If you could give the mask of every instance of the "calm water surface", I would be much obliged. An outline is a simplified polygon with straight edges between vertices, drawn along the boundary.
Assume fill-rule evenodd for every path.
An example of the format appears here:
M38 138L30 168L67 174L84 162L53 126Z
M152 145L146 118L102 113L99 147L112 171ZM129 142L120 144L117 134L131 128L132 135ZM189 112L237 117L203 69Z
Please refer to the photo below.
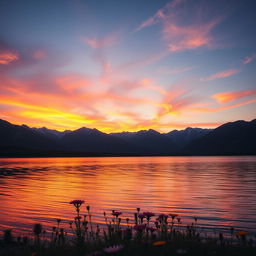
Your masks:
M203 227L213 226L217 228L225 228L231 226L249 230L256 230L256 156L248 157L120 157L98 158L70 158L0 159L0 230L12 228L17 232L29 232L33 224L39 222L49 229L56 224L56 218L62 218L64 227L73 218L73 207L68 202L74 199L84 199L87 205L91 206L94 222L103 223L103 210L110 214L112 209L123 211L123 217L132 217L135 210L138 206L144 211L152 211L156 213L176 213L181 216L183 223L191 223L194 216L198 217L199 224Z

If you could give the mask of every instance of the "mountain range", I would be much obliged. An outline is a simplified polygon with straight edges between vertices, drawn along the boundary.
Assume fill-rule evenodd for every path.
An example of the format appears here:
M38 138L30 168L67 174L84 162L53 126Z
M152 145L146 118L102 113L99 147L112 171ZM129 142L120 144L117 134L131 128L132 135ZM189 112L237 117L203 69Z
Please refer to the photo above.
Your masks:
M126 132L106 134L96 129L92 129L83 127L73 131L67 130L62 132L45 128L32 128L26 125L15 125L0 119L0 157L33 156L88 156L133 155L137 156L148 155L252 155L256 154L256 119L251 121L237 121L224 124L215 129L189 128L180 131L176 130L166 133L160 133L152 129L135 132Z

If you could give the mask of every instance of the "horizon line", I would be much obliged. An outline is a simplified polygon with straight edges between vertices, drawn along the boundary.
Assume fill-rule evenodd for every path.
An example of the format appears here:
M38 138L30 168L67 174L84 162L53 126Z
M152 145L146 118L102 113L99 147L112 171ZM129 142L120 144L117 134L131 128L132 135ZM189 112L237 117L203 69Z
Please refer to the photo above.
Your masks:
M130 131L126 130L122 131L105 132L95 127L91 128L91 127L82 126L74 129L69 129L67 128L63 130L61 130L53 128L49 128L46 126L33 126L29 124L19 123L11 122L0 118L0 120L7 122L13 125L24 126L26 126L30 128L31 129L40 129L45 128L49 130L53 130L61 133L67 131L73 132L74 131L84 128L93 130L94 129L106 134L119 133L133 133L141 131L146 131L153 130L161 134L170 133L168 132L176 131L180 131L185 130L189 128L196 129L196 128L203 129L207 129L211 130L215 129L224 124L237 121L244 121L248 122L253 120L255 119L247 120L241 120L243 119L238 120L234 120L226 122L219 123L217 124L216 122L216 126L212 128L207 127L200 127L191 125L185 126L185 124L183 129L176 129L170 130L166 132L162 132L158 130L151 128L145 129L141 129Z

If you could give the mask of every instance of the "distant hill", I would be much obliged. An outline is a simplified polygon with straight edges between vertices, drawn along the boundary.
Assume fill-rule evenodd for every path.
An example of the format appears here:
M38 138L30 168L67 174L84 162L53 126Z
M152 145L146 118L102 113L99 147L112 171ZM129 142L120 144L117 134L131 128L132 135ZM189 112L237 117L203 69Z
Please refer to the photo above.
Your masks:
M193 141L188 145L184 149L182 153L192 155L237 155L256 154L256 119L249 122L243 121L239 121L227 123L213 130L209 133L202 137L198 139Z
M85 127L72 131L67 131L61 132L43 127L44 128L31 128L25 125L15 125L0 119L0 156L74 156L125 155L222 155L249 155L256 154L256 119L250 122L242 121L238 121L225 124L215 129L188 128L180 131L175 130L168 133L160 133L154 130L143 130L136 132L126 132L107 134L95 129L85 128Z
M66 130L62 132L55 130L49 129L45 127L41 127L43 128L30 128L33 130L46 136L56 140L57 139L58 139L71 132L70 130ZM24 124L23 126L25 126ZM28 127L27 125L26 127Z
M155 154L169 154L177 152L177 146L173 141L163 134L160 133L152 129L148 129L150 130L143 130L136 132L130 132L112 133L112 135L118 138L120 138L128 142L132 145L136 146L139 150L140 153Z
M212 129L193 128L189 127L184 130L174 130L170 132L165 134L168 138L172 140L177 145L179 150L180 150L186 146L191 142L196 139L200 138L212 131Z
M138 153L136 149L123 140L102 132L96 129L91 129L83 127L77 130L67 133L62 136L60 140L62 145L64 149L69 150L82 152L103 153L110 153L115 154L122 153Z

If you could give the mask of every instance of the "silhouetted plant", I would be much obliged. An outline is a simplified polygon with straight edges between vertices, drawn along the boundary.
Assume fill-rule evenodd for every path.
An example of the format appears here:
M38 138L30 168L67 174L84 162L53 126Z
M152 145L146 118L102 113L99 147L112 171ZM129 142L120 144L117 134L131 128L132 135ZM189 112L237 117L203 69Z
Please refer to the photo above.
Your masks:
M90 205L85 207L86 215L82 215L84 200L74 200L70 202L75 208L75 214L74 221L69 222L69 226L74 236L69 239L63 227L64 222L60 219L56 219L57 224L52 229L51 239L49 243L45 239L43 228L41 224L35 224L33 227L34 240L30 240L24 237L17 238L16 241L12 236L11 230L5 230L3 239L4 245L21 246L32 250L25 255L79 255L104 255L108 254L125 255L199 255L204 255L230 255L234 256L243 255L256 255L255 239L249 236L248 232L242 231L234 232L233 228L230 229L230 235L217 231L215 236L211 237L202 234L196 216L190 225L181 224L181 218L176 214L161 214L157 216L151 211L141 212L140 208L137 208L133 218L121 218L123 212L113 210L108 218L107 213L103 211L103 216L105 220L106 227L101 226L93 223ZM53 250L52 254L48 254L48 250Z
M42 233L43 228L41 224L37 223L39 224L34 224L33 228L33 232L34 234L36 243L39 244L40 242L40 237Z
M13 242L12 230L10 229L6 230L4 230L4 232L3 241L7 244L9 244Z

